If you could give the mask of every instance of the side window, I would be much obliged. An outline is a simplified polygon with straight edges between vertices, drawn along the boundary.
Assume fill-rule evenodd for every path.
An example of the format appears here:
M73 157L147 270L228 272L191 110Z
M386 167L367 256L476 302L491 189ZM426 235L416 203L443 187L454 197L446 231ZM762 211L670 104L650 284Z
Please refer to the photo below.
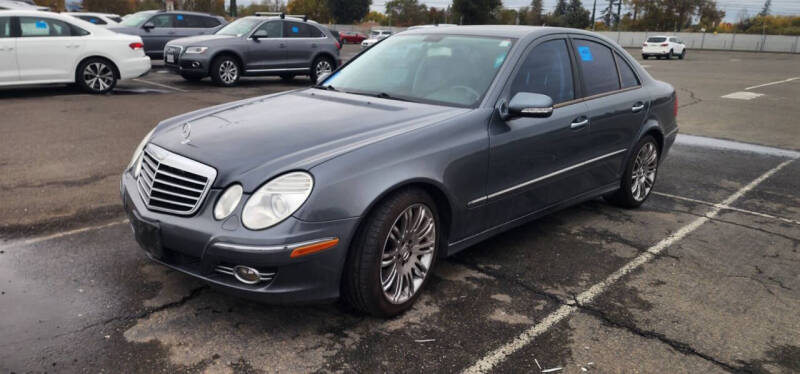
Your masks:
M619 70L622 84L622 88L627 88L641 85L639 81L633 70L626 60L622 58L619 54L615 53L615 56Z
M255 33L259 33L260 35L264 35L263 32L266 32L267 38L282 38L282 21L271 21L263 24L258 28Z
M317 28L317 27L309 25L307 25L307 27L309 31L308 33L309 37L316 38L320 38L325 37L325 36L322 31Z
M176 27L183 28L206 28L205 23L205 18L207 17L192 15L187 15L177 14L176 17L177 23Z
M161 14L153 17L148 21L152 23L157 28L170 28L174 27L174 19L173 15L169 14Z
M78 18L91 23L99 25L104 25L108 23L99 18L91 16L77 16Z
M522 92L538 93L550 96L555 104L573 100L575 96L570 57L565 39L546 41L535 47L527 56L512 83L511 90L511 97L517 93Z
M307 24L297 22L285 21L284 24L284 37L294 38L309 37L309 32Z
M212 17L201 17L203 18L202 23L203 27L206 28L213 28L218 26L222 23L217 19Z
M35 17L20 17L19 19L22 37L57 37L72 36L72 29L68 23L61 21L47 18Z
M11 21L10 17L0 17L0 38L7 38L11 37Z
M581 68L586 91L585 96L591 96L617 90L620 89L619 77L611 50L607 47L598 43L586 40L575 39L574 42L576 59Z

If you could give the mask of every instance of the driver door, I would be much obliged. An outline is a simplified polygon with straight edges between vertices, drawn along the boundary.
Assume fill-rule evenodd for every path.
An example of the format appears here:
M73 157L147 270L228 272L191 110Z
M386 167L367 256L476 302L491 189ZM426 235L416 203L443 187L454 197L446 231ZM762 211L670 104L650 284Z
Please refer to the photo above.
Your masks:
M504 120L495 115L490 125L490 150L487 207L487 218L492 227L547 208L592 189L591 180L580 165L587 160L591 147L586 105L579 100L574 60L568 48L569 42L565 37L555 36L544 40L528 48L526 55L508 83L502 96L507 103L520 91L548 95L555 105L551 116L544 118L521 117Z
M247 41L248 46L245 70L252 72L276 70L286 68L287 48L286 40L283 37L283 21L277 20L273 20L261 24L250 36Z
M161 55L167 42L178 37L176 23L176 19L174 14L157 14L148 20L145 24L151 24L155 27L148 29L143 27L143 31L141 34L145 48L146 55Z
M12 18L7 16L5 17L0 17L0 67L4 67L0 71L0 84L6 84L18 81L19 79L19 71L17 61L17 52L16 48L17 44L17 38L12 37Z

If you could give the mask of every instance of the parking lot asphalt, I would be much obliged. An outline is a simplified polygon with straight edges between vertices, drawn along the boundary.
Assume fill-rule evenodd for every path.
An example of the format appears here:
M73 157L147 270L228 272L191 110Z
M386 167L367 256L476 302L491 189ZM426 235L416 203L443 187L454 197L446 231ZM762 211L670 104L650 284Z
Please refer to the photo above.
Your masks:
M290 85L273 78L247 79L240 88L220 89L203 82L193 84L157 70L142 79L121 84L115 94L99 97L84 95L67 88L35 88L0 91L4 127L0 127L0 200L0 372L442 372L537 372L560 368L560 372L697 372L800 373L800 185L800 136L797 103L800 86L797 56L693 51L684 61L649 60L643 63L655 77L673 84L679 91L681 132L704 137L681 137L661 168L655 194L638 210L622 210L597 199L504 233L439 263L429 288L412 310L390 321L356 315L337 305L269 307L228 296L184 275L149 262L133 240L118 201L118 176L142 136L162 118L214 104L308 85L300 78ZM731 93L751 91L764 95L749 100L721 98ZM722 143L704 136L736 140ZM752 89L747 87L785 81Z

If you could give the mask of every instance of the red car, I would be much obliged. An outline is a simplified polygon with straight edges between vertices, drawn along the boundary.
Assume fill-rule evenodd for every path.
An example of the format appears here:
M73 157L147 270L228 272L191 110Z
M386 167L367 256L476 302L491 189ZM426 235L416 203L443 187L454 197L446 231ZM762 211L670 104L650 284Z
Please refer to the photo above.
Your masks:
M341 32L340 37L342 44L359 44L368 37L364 34L356 32Z

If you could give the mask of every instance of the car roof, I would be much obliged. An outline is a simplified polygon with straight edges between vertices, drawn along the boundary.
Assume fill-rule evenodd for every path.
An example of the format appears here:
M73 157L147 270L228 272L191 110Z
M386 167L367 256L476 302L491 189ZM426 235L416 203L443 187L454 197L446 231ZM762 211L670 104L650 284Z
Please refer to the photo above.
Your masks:
M404 31L403 35L418 34L438 34L493 37L521 39L527 37L535 37L554 34L565 34L589 36L606 40L610 39L596 33L579 29L544 26L499 25L466 25L468 26L448 27L440 27L420 28Z
M279 16L258 16L252 15L254 16L246 16L239 19L248 19L271 20L286 20L290 21L310 23L319 25L319 23L313 20L305 20L301 18L288 16L288 15L283 18Z
M82 15L97 16L118 17L118 15L116 14L107 13L91 12L62 12L62 14L69 15Z

